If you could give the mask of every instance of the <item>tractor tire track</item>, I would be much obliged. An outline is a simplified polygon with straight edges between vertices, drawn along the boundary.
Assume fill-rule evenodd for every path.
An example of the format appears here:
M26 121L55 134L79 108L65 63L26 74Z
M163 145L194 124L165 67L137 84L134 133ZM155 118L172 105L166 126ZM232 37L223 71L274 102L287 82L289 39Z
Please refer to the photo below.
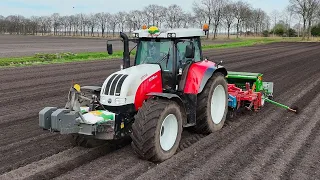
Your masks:
M265 81L273 81L275 85L274 99L289 105L299 105L302 114L294 115L269 104L260 112L241 115L231 120L227 120L226 124L222 130L206 136L195 134L185 131L180 145L180 149L174 157L160 164L155 164L138 159L129 145L115 151L106 144L96 148L88 149L73 147L68 136L50 133L39 128L38 123L38 113L44 106L64 106L72 78L82 85L100 85L107 76L119 69L121 61L117 60L108 60L59 64L20 68L8 68L0 69L0 103L2 107L0 111L0 154L4 155L0 157L0 179L53 179L171 179L258 179L269 177L291 179L307 179L319 177L320 172L317 168L319 164L319 110L320 74L320 44L312 43L275 43L273 44L222 50L206 50L203 54L216 62L222 60L224 65L228 70L239 71L263 72Z

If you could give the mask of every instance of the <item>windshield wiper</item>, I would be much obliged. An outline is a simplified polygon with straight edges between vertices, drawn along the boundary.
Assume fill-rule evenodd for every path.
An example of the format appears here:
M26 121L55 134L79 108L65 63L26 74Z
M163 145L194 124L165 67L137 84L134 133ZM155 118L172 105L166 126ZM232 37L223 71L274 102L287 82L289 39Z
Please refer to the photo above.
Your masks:
M164 60L166 59L164 58L168 58L166 60L166 68L167 66L170 55L170 49L172 48L169 48L168 53L167 53L160 59L155 63L160 63Z

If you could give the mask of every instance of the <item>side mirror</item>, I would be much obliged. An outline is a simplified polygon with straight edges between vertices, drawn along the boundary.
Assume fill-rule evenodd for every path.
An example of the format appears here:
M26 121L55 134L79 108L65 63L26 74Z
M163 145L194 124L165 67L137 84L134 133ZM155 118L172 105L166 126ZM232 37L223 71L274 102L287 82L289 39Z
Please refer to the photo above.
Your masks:
M195 55L195 48L193 43L191 41L191 44L186 46L185 56L186 58L190 58L193 59Z
M109 55L112 55L113 53L113 51L112 44L107 44L107 50Z

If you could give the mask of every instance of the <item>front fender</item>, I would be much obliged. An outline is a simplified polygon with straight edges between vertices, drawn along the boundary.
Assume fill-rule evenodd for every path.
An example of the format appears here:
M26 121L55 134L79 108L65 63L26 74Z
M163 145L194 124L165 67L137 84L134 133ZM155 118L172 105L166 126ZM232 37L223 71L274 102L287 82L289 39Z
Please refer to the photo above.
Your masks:
M170 99L175 98L177 98L182 101L180 97L178 95L169 93L158 93L152 92L154 93L148 93L147 96L151 96L162 97Z
M183 114L187 115L186 107L184 102L178 95L169 93L148 93L147 96L152 97L159 97L169 99L174 101L179 104L179 105L184 112ZM188 122L187 116L186 118L183 118L183 126L185 126Z

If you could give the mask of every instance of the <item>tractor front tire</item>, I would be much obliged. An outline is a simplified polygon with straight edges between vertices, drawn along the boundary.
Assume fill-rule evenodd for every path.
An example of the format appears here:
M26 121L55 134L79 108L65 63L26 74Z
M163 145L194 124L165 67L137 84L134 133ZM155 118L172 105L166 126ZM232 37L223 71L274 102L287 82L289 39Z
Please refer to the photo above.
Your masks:
M131 144L133 149L138 156L142 159L147 160L154 162L162 162L172 157L176 152L179 146L180 141L183 128L182 125L182 115L180 106L174 101L161 99L150 99L145 101L143 105L139 110L135 117L135 121L132 126L132 131L131 136L132 140Z
M205 134L209 134L216 131L220 130L223 126L225 122L228 110L228 95L227 82L224 75L218 72L213 75L207 82L202 92L198 96L198 104L196 113L197 115L197 119L196 126L193 127L193 130L198 133Z

